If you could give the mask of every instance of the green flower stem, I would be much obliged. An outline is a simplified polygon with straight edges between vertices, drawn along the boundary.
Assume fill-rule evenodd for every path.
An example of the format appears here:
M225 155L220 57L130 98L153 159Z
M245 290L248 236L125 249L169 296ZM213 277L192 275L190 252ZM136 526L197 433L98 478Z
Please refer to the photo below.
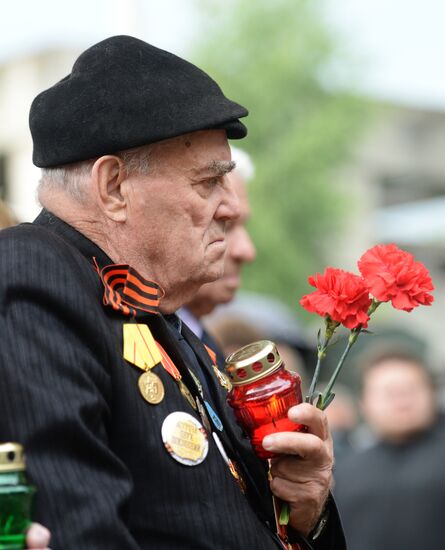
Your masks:
M372 302L367 312L369 316L371 316L379 306L382 302L377 300L378 299L373 298Z
M342 368L345 360L351 348L357 340L359 335L362 331L362 327L360 325L358 328L351 330L348 340L348 343L342 355L336 368L329 381L327 386L324 391L320 396L316 406L322 410L325 410L332 401L335 395L331 391ZM371 316L382 302L381 302L374 298L368 310L368 315Z
M320 397L317 403L317 407L323 410L329 405L333 398L331 390L334 385L337 378L343 366L345 360L351 348L356 341L361 331L361 328L358 328L351 331L350 335L348 339L348 343L340 359L338 364L327 385L324 391Z
M320 373L322 360L325 358L327 349L330 341L336 329L339 325L339 323L334 321L327 315L325 318L325 333L323 339L323 343L318 345L318 349L317 362L314 373L309 390L308 394L305 399L305 402L312 404L314 400L314 396Z
M304 401L313 404L315 389L318 381L321 365L322 359L325 355L327 345L319 348L318 353L317 362L314 373L309 390L309 392Z

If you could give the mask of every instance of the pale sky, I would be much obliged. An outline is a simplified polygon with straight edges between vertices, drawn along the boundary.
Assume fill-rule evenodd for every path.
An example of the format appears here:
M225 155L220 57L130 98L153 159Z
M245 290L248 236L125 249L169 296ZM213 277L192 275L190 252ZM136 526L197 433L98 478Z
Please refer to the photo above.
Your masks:
M355 50L362 53L366 57L367 69L362 85L367 89L381 96L406 102L445 109L445 82L444 65L445 43L445 2L441 0L327 0L331 16Z
M346 44L361 57L366 65L362 80L363 91L382 97L415 105L445 109L445 77L443 73L445 45L445 0L326 0L330 23L342 31ZM112 34L128 33L141 37L156 45L180 54L184 52L194 32L200 32L192 0L80 0L72 1L40 0L0 0L0 62L46 46L62 45L77 46L81 49Z

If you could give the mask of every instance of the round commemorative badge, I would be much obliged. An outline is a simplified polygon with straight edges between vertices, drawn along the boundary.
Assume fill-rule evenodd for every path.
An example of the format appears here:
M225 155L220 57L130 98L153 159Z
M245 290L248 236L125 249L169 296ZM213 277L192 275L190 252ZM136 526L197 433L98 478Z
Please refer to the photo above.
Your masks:
M185 412L177 412L169 413L162 424L161 433L165 448L174 459L182 464L189 466L194 466L203 462L207 456L209 444L206 431L199 421L191 415Z

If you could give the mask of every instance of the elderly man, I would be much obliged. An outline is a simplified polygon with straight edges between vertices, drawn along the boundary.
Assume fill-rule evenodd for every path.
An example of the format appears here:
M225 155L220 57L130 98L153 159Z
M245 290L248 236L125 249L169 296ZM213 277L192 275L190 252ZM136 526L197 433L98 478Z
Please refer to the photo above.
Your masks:
M36 518L53 531L52 548L75 549L269 549L283 547L274 532L271 492L290 503L289 536L304 548L343 549L345 541L329 494L332 464L332 445L324 414L307 404L291 409L289 418L308 426L308 433L283 433L265 438L263 445L281 455L272 465L270 487L264 464L239 444L239 430L225 404L226 391L213 371L210 357L192 332L180 324L174 312L193 297L200 286L223 275L226 227L240 215L237 197L226 175L233 169L227 138L242 139L247 133L239 118L248 115L244 108L226 98L210 76L183 60L132 37L111 37L85 51L74 64L71 74L38 96L31 106L30 123L34 144L33 162L43 170L39 196L44 209L35 222L1 231L0 336L0 439L21 441L27 450L29 476L38 487Z

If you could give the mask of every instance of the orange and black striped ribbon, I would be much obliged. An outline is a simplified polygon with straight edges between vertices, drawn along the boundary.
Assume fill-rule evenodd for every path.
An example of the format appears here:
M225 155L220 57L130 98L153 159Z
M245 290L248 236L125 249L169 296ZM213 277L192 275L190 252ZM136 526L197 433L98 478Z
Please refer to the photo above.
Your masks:
M104 292L103 301L104 305L110 305L114 309L132 317L137 317L138 312L153 313L158 314L160 301L164 295L163 289L155 282L144 279L138 272L128 265L124 264L113 264L100 268L97 263L95 258L93 258L95 267L104 286Z

